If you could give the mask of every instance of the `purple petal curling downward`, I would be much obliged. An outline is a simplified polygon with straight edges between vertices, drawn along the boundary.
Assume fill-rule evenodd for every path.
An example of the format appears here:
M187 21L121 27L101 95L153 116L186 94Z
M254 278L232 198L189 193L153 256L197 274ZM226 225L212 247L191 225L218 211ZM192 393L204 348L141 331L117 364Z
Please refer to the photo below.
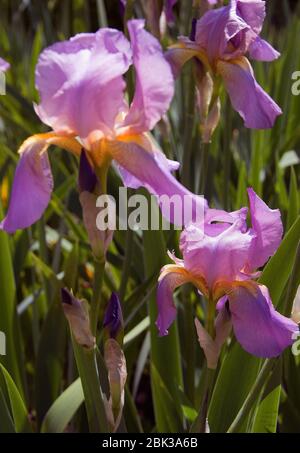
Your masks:
M180 273L174 272L168 273L160 279L157 290L158 317L156 322L159 332L159 336L166 336L168 333L168 329L175 319L177 310L176 309L173 298L173 293L175 289L187 282L186 276Z
M6 217L0 224L0 228L9 233L13 233L18 229L22 229L26 228L39 220L49 203L53 187L53 180L47 152L47 145L45 140L38 140L33 136L24 142L19 152L21 156L18 163L15 174L12 189L9 208Z
M229 94L231 102L235 110L241 115L245 122L245 127L256 129L266 129L272 127L277 116L281 114L282 112L278 105L272 99L260 86L256 81L254 77L253 71L248 61L244 56L239 59L230 61L219 61L217 67L219 72L223 79L226 88Z
M272 304L268 290L265 286L259 285L252 283L248 288L245 286L240 286L233 290L229 297L229 304L235 336L244 349L251 354L260 357L268 358L275 357L281 354L283 350L292 345L294 339L294 335L299 331L297 324L293 321L277 312Z

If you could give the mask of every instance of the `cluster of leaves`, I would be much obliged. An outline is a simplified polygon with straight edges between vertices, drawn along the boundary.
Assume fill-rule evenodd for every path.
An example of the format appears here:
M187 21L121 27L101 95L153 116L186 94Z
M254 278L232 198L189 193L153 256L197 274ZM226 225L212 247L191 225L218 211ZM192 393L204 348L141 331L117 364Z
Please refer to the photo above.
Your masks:
M0 432L55 432L88 430L81 383L78 376L67 326L61 307L60 290L63 285L72 288L79 297L92 301L93 261L78 202L77 189L78 161L72 156L53 148L50 156L56 185L51 202L42 220L28 230L19 232L11 237L0 231L0 330L6 333L6 356L0 356ZM178 178L195 192L204 193L212 206L235 210L247 204L246 189L250 185L271 206L280 207L285 225L285 237L282 245L263 271L261 281L269 287L274 305L288 315L300 280L300 253L297 249L300 233L300 193L299 189L300 137L300 98L291 94L292 73L300 68L300 48L295 45L300 33L300 17L289 9L289 3L285 0L283 10L286 18L279 23L271 10L269 16L276 21L266 24L265 35L282 53L280 60L268 65L257 63L255 69L258 81L279 104L284 112L271 131L251 131L244 128L240 119L233 111L224 93L221 120L209 148L201 146L196 107L192 66L187 65L176 85L176 94L167 118L155 129L155 135L165 153L182 164ZM176 296L179 312L178 323L171 328L168 337L158 338L156 326L156 281L161 266L167 262L166 249L178 249L178 231L148 231L143 233L117 231L108 253L102 295L100 320L112 291L118 291L122 302L125 324L124 345L128 371L124 412L127 431L183 432L189 429L196 417L206 378L203 355L197 343L193 320L196 312L201 320L206 307L190 287L184 287ZM0 99L0 181L1 219L7 205L17 157L16 151L25 137L43 130L32 108L32 101L38 100L34 85L34 69L40 50L52 42L82 31L93 31L102 25L122 26L117 2L72 0L68 2L49 1L26 2L2 1L0 32L1 55L13 64L7 76L7 94ZM232 338L222 354L208 416L211 432L237 431L242 432L296 432L300 425L300 359L287 350L281 359L264 362L247 354ZM178 32L188 35L191 13L191 1L187 7L176 9L177 23L162 40L166 46ZM109 194L117 193L121 181L112 169L109 175ZM207 174L201 174L201 165L208 159ZM137 0L137 13L142 11Z

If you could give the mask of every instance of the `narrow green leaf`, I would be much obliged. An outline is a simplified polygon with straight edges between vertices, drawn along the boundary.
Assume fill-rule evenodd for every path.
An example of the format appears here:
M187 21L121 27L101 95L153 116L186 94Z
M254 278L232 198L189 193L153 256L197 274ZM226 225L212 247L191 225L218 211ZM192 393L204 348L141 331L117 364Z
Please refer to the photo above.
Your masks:
M84 396L81 381L79 377L78 379L71 384L54 402L46 414L42 423L41 432L46 433L62 433L65 429L69 423L84 400Z
M299 201L299 194L297 186L297 180L295 171L293 167L291 167L290 177L289 198L289 202L287 220L287 231L290 228L297 218L299 214L299 208L300 210Z
M170 328L168 337L160 338L155 323L157 316L156 290L153 290L149 298L150 333L151 335L151 359L152 365L151 370L159 376L164 386L175 402L177 407L180 408L180 402L175 389L183 384L180 360L180 354L178 334L176 323ZM166 262L167 252L163 234L161 231L148 230L143 233L145 252L145 262L146 274L148 277L158 272ZM170 427L163 413L167 414L174 410L174 405L170 405L170 401L166 396L166 392L162 391L162 386L156 387L155 378L152 373L151 377L152 381L152 388L153 400L157 429L161 432L169 431ZM152 204L152 215L159 215L158 207ZM175 431L179 433L182 427L179 422ZM165 409L162 413L162 405Z
M16 308L16 291L11 252L9 242L9 236L4 232L0 230L0 286L1 290L0 299L0 332L4 332L6 339L6 355L0 355L0 361L5 367L11 375L21 394L24 398L24 376L22 355L21 351L20 328ZM2 206L0 201L0 218L3 218Z
M15 430L13 421L8 407L4 396L1 387L0 389L0 417L1 421L0 426L0 433L13 433L17 432Z
M104 396L101 388L97 362L96 357L96 350L88 351L76 343L76 342L72 335L72 343L78 371L81 381L84 395L84 399L88 418L90 432L99 433L107 433L109 430L104 403Z
M254 433L275 433L277 427L279 406L281 391L281 377L282 365L280 360L269 381L266 386L255 413L253 426L252 431Z
M14 424L14 428L17 433L27 433L32 432L28 417L28 412L26 408L23 400L13 380L7 370L0 363L0 385L2 389L3 393L7 392L8 400L10 401L6 402L9 404ZM5 385L5 389L2 387ZM2 423L2 418L0 423Z
M164 426L164 432L171 432L173 433L178 432L178 427L180 424L181 413L178 413L178 409L174 400L174 395L171 395L165 385L154 364L152 362L151 367L151 374L153 381L152 391L154 395L153 395L156 401L157 407L160 413L159 423L163 422ZM182 409L180 405L180 412Z
M36 403L38 426L40 427L44 417L50 407L60 394L62 382L63 364L65 358L66 342L66 321L62 309L57 300L51 306L44 322L41 334L38 351L36 367L35 383L36 395Z
M211 432L226 432L242 405L256 377L259 370L260 362L256 357L250 355L243 350L238 343L235 343L228 353L222 365L217 379L210 406L208 415L208 419Z

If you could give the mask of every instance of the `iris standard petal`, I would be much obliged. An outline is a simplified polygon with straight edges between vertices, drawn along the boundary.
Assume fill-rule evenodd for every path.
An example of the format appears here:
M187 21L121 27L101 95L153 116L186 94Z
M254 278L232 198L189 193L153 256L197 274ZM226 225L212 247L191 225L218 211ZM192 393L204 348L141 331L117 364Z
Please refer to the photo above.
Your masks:
M227 212L222 210L216 209L207 209L205 216L205 224L204 222L205 234L211 236L215 236L226 230L228 228L237 220L241 220L240 224L241 232L247 232L247 218L248 208L240 208L242 209L232 212Z
M173 298L173 294L174 290L188 281L189 281L188 274L181 267L174 265L165 266L169 269L165 273L163 267L162 273L159 280L157 292L158 317L156 323L158 328L160 336L164 336L168 334L168 330L170 326L176 318L176 309Z
M229 295L229 304L235 336L243 348L249 353L259 357L275 357L281 354L283 350L293 344L293 334L298 333L298 327L295 322L277 312L272 304L268 290L265 286L259 285L253 282L248 282L236 286Z
M249 232L243 233L242 231L243 219L238 219L224 231L217 235L211 236L203 233L202 229L194 225L189 225L182 233L180 239L180 248L182 252L184 260L184 266L193 276L201 275L206 281L208 286L211 288L219 281L234 281L247 262L249 251L252 241L252 236Z
M176 225L181 226L188 223L194 219L201 223L204 218L204 213L207 206L207 202L203 197L195 195L185 188L170 172L170 162L162 155L156 151L156 153L144 147L139 136L123 137L122 141L108 141L108 148L113 158L124 170L120 172L125 177L124 182L131 187L136 188L143 186L152 194L160 198L158 201L165 218Z
M236 12L251 28L256 34L260 34L266 14L265 1L259 0L232 0L231 4L235 3L236 7Z
M283 233L283 227L281 219L281 215L279 209L270 209L257 195L252 188L248 188L248 194L250 206L250 212L252 225L252 229L255 235L249 255L249 263L248 261L249 270L254 270L264 265L269 258L275 253L281 242Z
M276 50L266 41L259 37L257 37L251 44L248 50L250 59L251 58L260 61L272 61L276 59L280 56L280 53Z
M128 22L128 28L130 36L133 54L133 61L136 72L136 88L133 101L130 107L129 112L125 119L124 126L130 126L132 132L139 133L151 130L166 112L172 99L174 92L174 81L170 66L163 54L161 46L158 40L144 29L145 20L132 20Z
M127 70L131 62L131 55L130 44L121 32L112 29L104 28L93 34L79 34L67 41L57 43L44 50L40 56L36 69L36 86L40 94L40 104L35 107L37 113L42 121L57 131L76 134L85 139L92 130L100 130L107 134L113 128L116 117L124 103L123 94L125 86L122 76Z
M255 36L248 24L240 17L236 13L234 5L227 5L227 6L206 12L202 18L197 21L195 40L199 47L205 50L212 65L218 58L229 57L233 54L240 54L246 51L248 46ZM235 38L238 42L234 43L232 42Z
M238 59L230 61L219 61L217 65L217 70L222 77L227 91L228 91L233 107L241 116L244 120L246 127L256 129L264 129L271 128L274 124L276 117L282 113L280 108L262 88L258 84L254 77L253 71L249 62L244 56Z

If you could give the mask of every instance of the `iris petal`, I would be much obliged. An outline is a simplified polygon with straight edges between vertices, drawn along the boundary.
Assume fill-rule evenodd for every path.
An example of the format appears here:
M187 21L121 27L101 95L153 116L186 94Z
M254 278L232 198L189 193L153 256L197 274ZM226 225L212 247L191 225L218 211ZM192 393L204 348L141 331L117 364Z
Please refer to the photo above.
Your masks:
M229 295L229 304L232 320L234 332L238 341L247 352L256 356L268 358L280 355L282 351L293 343L293 335L299 331L296 323L277 312L272 304L268 290L265 286L257 284L253 282L244 284L236 285Z
M244 56L238 59L226 62L220 60L217 65L218 72L222 77L226 88L229 94L234 109L241 115L244 120L246 128L263 129L271 128L274 124L276 117L282 113L281 109L261 87L255 80L252 69L249 62Z

